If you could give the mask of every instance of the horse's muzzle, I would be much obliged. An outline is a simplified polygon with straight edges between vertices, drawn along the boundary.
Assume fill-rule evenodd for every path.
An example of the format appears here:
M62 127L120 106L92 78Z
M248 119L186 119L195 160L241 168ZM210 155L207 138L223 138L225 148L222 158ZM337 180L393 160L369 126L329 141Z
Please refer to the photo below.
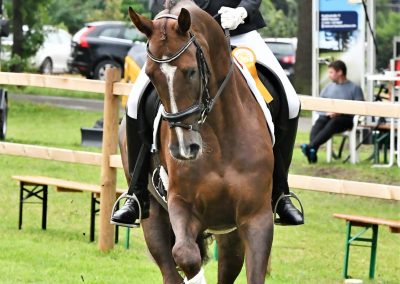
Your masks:
M184 130L177 128L176 131L177 136L170 141L169 148L171 154L175 159L182 160L193 160L197 159L200 155L202 151L202 139L200 135L197 131L190 131Z
M193 143L185 147L184 147L177 145L170 145L169 147L171 155L176 159L181 160L194 160L198 158L200 154L201 147L199 144Z

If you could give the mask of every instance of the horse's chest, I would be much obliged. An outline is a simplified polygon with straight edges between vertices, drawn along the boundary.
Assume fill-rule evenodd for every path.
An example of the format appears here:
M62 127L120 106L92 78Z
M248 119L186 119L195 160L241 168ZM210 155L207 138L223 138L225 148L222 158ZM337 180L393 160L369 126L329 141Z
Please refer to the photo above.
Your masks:
M226 169L214 170L201 173L197 172L183 172L178 175L174 181L172 190L182 196L187 200L197 207L205 207L209 210L213 209L218 210L222 207L230 208L234 208L239 201L239 200L243 199L243 196L254 191L257 187L257 181L261 176L258 177L251 173L244 173L232 167Z

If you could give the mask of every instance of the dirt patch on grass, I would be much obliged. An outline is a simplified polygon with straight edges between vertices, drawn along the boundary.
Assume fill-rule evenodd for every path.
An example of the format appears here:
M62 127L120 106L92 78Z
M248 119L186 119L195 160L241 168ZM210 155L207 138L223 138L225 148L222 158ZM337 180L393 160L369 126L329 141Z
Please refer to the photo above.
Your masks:
M383 169L375 169L371 167L368 169L364 168L343 166L323 165L312 165L314 166L302 167L301 169L297 169L296 174L300 174L313 176L325 178L331 178L348 180L364 182L377 183L392 185L400 185L400 178L398 174L381 171ZM390 169L390 168L386 171L398 171L394 168Z

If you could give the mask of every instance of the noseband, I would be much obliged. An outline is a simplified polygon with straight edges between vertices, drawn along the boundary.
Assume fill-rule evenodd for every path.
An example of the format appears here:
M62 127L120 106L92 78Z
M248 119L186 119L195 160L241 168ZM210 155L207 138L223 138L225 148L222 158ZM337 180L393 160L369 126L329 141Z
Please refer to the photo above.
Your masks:
M226 86L233 72L233 64L232 59L229 71L219 88L214 98L211 97L208 88L209 78L211 74L209 67L205 59L203 51L195 36L192 32L189 32L190 37L189 41L182 46L175 54L168 58L162 59L158 58L152 54L149 48L149 42L147 42L147 57L154 62L161 64L166 63L170 63L178 58L189 48L191 44L194 44L196 48L196 58L201 79L200 94L196 103L182 111L179 111L175 113L170 113L164 110L162 112L162 116L169 124L170 128L181 127L190 130L199 131L199 126L203 124L214 105L216 100L220 95ZM200 117L196 124L189 124L182 122L187 118L196 114L201 116ZM155 20L163 18L169 18L177 20L178 16L171 14L164 14L155 18Z

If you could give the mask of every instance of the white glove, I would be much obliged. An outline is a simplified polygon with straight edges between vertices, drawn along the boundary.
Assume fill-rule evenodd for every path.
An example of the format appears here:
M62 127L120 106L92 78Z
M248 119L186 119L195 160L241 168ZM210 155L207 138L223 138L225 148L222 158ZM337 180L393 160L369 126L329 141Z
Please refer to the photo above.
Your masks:
M244 23L244 19L248 16L246 9L243 7L233 8L222 6L218 12L220 15L221 13L221 24L222 28L232 30L236 29L239 25Z

